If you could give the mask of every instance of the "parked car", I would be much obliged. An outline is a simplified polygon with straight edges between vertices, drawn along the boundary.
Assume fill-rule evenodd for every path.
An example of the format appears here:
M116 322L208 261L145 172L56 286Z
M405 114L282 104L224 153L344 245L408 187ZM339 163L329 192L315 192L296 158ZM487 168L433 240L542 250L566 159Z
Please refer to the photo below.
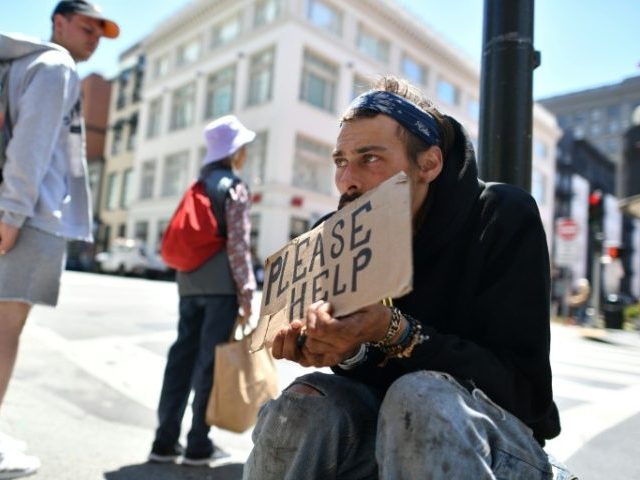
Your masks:
M164 264L159 256L154 254L148 254L142 241L135 239L117 238L113 242L108 251L98 253L95 258L99 271L106 273L113 273L121 275L127 275L142 276L154 278L167 276L169 273L169 268Z

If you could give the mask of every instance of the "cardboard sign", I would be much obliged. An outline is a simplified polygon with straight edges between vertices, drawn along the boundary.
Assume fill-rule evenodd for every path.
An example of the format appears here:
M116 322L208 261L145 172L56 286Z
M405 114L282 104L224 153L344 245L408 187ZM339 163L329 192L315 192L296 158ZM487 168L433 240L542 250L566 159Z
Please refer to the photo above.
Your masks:
M259 323L253 335L252 350L256 351L265 346L270 346L275 335L279 330L295 319L304 319L307 307L320 299L332 303L334 318L346 315L386 298L402 296L411 290L412 274L412 243L409 183L406 174L401 172L336 212L333 216L312 230L296 238L266 260L262 300Z

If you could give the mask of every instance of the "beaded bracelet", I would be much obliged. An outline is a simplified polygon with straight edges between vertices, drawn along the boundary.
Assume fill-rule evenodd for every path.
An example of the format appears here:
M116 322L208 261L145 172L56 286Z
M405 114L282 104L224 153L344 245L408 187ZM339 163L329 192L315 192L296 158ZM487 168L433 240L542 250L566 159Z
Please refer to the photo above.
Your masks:
M428 339L428 336L422 334L422 326L420 322L409 315L402 314L409 324L407 328L408 333L404 336L403 334L404 340L396 344L384 347L381 347L387 358L395 357L398 358L409 358L412 354L415 347Z
M391 313L391 320L385 335L380 341L374 342L373 341L372 345L378 348L384 349L391 346L391 341L397 334L400 328L403 316L399 309L395 307L390 307Z

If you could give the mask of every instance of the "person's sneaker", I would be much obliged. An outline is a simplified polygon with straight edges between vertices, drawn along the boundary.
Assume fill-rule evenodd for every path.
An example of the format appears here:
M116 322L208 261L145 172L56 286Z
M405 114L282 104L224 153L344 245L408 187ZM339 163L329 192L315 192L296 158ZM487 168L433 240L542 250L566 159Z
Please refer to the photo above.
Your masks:
M152 449L148 456L148 461L158 463L166 463L175 462L178 458L184 454L184 448L180 444L176 444L171 447L166 447L159 445L154 442Z
M214 450L210 455L202 456L193 455L188 453L183 457L182 464L189 466L207 466L212 467L226 464L231 461L231 455L225 451L214 445Z
M0 479L4 480L22 478L36 473L41 464L39 459L34 456L27 455L17 450L11 450L3 449L0 453Z
M7 449L12 450L16 450L21 452L25 452L27 450L27 446L26 442L14 438L4 433L0 432L0 451Z

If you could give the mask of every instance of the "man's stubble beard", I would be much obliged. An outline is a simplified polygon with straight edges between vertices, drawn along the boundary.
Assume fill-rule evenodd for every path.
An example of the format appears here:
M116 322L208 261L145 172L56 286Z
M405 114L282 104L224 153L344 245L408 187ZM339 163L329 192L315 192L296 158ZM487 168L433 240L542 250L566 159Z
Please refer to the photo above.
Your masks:
M338 210L342 209L344 206L360 197L363 193L345 193L340 196L338 207Z

